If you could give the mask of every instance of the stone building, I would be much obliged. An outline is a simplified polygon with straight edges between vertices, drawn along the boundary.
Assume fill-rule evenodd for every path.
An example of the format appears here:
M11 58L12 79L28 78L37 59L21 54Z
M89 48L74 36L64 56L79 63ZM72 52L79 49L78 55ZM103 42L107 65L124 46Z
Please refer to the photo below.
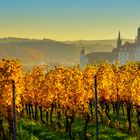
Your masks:
M112 52L92 52L87 54L86 55L85 50L83 47L81 52L80 55L80 67L82 68L87 64L91 65L91 64L95 63L99 63L105 61L109 61L107 62L112 63L116 61L119 61L119 64L122 65L126 63L128 61L140 61L140 28L139 26L137 36L135 40L135 43L124 42L126 43L122 44L122 42L120 32L119 32L117 41L116 48L113 49Z

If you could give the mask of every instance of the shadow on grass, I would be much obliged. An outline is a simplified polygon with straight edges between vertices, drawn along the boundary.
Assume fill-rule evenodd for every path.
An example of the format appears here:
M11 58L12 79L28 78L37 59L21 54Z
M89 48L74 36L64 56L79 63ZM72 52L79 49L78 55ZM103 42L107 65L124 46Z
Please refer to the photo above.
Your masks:
M24 123L26 124L22 124L22 130L26 130L26 132L33 137L34 136L39 140L57 140L61 139L59 140L63 139L61 140L67 139L67 135L63 133L63 135L61 131L54 131L54 130L51 126L47 125L49 126L43 126L43 125L39 123L33 124L35 123L28 123L30 124ZM28 140L27 138L26 140Z
M32 121L24 120L20 120L18 127L19 127L18 130L19 131L18 135L18 139L21 140L67 140L69 139L67 134L65 132L65 126L59 130L58 131L57 127L53 127L50 125L46 126L41 124L42 123ZM99 140L137 140L137 133L136 135L132 134L129 134L126 127L125 127L121 129L116 129L114 126L114 121L113 124L111 126L105 125L103 127L103 125L99 123ZM72 130L73 140L83 140L83 135L84 121L76 119L75 119L73 124L72 126ZM87 132L88 136L88 140L94 140L95 138L95 122L91 122L88 124L88 128ZM120 126L123 127L123 126L124 125Z

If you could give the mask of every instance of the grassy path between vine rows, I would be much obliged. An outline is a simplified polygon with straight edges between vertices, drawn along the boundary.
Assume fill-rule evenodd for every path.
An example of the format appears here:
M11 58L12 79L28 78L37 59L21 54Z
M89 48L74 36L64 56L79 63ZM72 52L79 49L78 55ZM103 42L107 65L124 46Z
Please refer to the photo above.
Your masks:
M65 118L62 118L61 121L62 128L60 129L58 129L57 124L57 118L54 114L53 119L54 122L53 126L49 123L47 126L42 124L40 121L28 120L30 119L24 118L20 118L18 122L17 129L17 140L69 140L69 138L68 134L65 133ZM126 115L119 114L119 122L120 122L119 126L117 125L116 120L116 115L112 113L110 115L112 122L110 126L106 123L108 118L104 117L104 125L102 125L99 121L99 140L139 140L140 138L140 129L138 126L136 115L136 112L133 113L132 122L132 133L128 133L128 126L127 119ZM83 140L83 136L84 120L77 118L75 118L73 123L72 126L72 134L73 140ZM94 140L95 138L95 120L91 121L90 121L88 125L87 134L89 140ZM5 123L6 133L8 137L8 125L9 124Z
M55 124L54 124L53 128L50 124L47 126L44 125L39 122L31 121L27 119L20 119L19 121L17 133L17 138L20 140L68 140L69 138L67 134L65 132L65 127L59 130L58 129ZM138 140L140 136L140 134L137 126L133 124L133 133L131 134L129 134L125 128L123 130L123 125L127 125L125 123L123 124L121 124L121 129L114 128L114 126L110 126L106 125L104 126L100 124L99 125L99 139L108 140ZM84 122L75 119L75 120L72 126L73 138L76 140L82 140L83 138L83 134ZM89 140L91 139L95 139L95 123L91 122L88 125L88 131L87 133ZM116 121L112 122L115 123L115 122ZM136 134L135 132L136 130Z

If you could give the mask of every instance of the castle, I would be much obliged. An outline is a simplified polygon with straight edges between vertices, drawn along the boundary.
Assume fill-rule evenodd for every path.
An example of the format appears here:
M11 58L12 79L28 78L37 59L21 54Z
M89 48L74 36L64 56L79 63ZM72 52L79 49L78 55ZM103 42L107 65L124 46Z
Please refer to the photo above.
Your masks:
M112 50L112 52L94 52L86 54L84 48L82 48L82 50L80 54L80 67L83 68L86 64L90 65L94 63L99 63L105 61L109 61L107 62L112 63L116 61L119 61L119 64L122 65L126 63L128 61L140 61L140 28L139 26L137 36L135 40L135 43L124 42L126 43L122 44L122 42L120 33L119 31L117 42L117 47Z

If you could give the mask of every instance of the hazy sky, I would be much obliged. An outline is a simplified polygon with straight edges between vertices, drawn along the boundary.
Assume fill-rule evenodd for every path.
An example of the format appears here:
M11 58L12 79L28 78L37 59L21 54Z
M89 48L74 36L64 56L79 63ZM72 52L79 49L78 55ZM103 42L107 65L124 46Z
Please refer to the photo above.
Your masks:
M36 38L40 38L38 39L46 38L58 40L77 40L82 39L86 40L107 39L111 39L117 37L118 30L120 30L123 38L135 38L136 33L138 28L140 24L140 0L0 0L0 37L15 37Z

